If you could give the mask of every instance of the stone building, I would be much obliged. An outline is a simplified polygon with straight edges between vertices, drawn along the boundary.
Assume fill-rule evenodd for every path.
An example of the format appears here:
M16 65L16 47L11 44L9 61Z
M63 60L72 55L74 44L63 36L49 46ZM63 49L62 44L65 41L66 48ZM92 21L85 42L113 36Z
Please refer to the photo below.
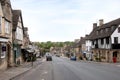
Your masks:
M13 41L13 47L14 59L14 63L17 65L21 64L23 61L22 57L22 53L23 41L24 41L23 38L25 33L24 32L24 27L22 18L22 14L21 10L15 10L11 11L13 12L13 29L12 33L13 37L12 35L13 39L12 37Z
M12 66L13 64L12 55L13 57L12 50L12 12L10 0L0 0L0 70L5 70L8 66Z

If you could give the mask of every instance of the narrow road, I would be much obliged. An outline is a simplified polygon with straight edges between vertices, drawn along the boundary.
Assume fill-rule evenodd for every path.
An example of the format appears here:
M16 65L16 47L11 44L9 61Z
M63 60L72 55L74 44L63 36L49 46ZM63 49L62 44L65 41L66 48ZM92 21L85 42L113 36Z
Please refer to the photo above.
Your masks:
M69 59L58 57L53 57L53 61L46 61L41 64L33 69L27 73L16 78L13 80L120 80L120 67L114 66L116 65L107 64L103 64L91 62L89 63L90 62L70 61Z

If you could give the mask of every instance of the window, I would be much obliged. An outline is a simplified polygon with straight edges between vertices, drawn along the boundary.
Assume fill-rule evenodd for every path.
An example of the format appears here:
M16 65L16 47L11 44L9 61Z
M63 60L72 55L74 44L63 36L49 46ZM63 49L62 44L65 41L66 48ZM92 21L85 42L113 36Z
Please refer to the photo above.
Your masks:
M116 25L111 27L111 31L113 31L115 29Z
M101 29L101 35L103 33L103 29Z
M5 21L5 33L9 34L10 32L10 23L7 21Z
M109 38L106 38L106 44L109 44Z
M104 44L104 39L102 37L101 42L101 44Z
M114 44L118 44L118 37L114 37Z
M2 17L0 15L0 32L1 34L2 26Z
M106 28L106 32L108 32L108 28Z
M19 27L17 27L16 34L16 39L23 40L23 30Z
M118 33L120 33L120 27L118 27Z
M98 31L96 33L98 36Z
M92 45L94 45L94 41L92 41Z

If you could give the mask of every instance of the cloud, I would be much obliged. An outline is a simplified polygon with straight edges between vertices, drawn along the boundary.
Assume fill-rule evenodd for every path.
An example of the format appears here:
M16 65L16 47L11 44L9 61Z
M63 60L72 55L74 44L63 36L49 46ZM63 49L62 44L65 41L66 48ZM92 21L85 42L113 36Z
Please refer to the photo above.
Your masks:
M18 9L22 9L23 15L24 25L29 27L29 31L30 37L32 41L45 41L49 40L56 41L73 40L76 38L80 38L78 37L83 36L86 34L90 33L92 29L92 23L97 22L97 24L99 19L104 19L106 23L107 22L113 20L120 17L119 15L120 13L120 4L119 6L120 0L81 0L11 0L13 8ZM39 34L39 38L38 36Z

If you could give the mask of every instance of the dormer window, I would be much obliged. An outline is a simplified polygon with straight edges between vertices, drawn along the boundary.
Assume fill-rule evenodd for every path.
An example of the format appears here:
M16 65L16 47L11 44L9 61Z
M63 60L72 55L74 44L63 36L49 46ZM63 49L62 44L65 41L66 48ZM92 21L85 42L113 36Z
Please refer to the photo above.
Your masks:
M7 21L5 21L5 33L9 34L10 32L10 23Z
M100 32L103 33L103 29L102 28Z
M108 32L108 28L104 29L107 31L105 32Z
M111 29L112 32L114 26L112 26Z
M98 31L96 33L98 36Z

